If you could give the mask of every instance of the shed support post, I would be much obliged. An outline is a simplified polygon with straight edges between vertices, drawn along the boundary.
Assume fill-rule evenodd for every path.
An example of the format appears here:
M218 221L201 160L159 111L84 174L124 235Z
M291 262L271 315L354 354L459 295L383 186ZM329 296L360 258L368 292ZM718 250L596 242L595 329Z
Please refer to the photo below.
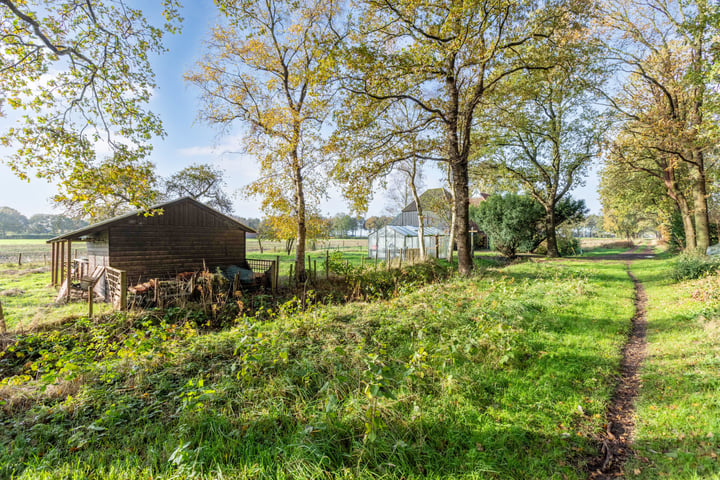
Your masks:
M56 286L56 256L55 258L56 252L56 243L54 242L52 243L51 244L51 284L53 287Z
M65 259L64 255L65 249L65 243L64 241L60 243L58 259L58 267L60 279L59 284L62 288L65 278L65 272L64 263Z
M69 239L67 242L67 266L66 264L67 271L66 278L67 282L66 301L69 302L71 293L72 281L72 243Z

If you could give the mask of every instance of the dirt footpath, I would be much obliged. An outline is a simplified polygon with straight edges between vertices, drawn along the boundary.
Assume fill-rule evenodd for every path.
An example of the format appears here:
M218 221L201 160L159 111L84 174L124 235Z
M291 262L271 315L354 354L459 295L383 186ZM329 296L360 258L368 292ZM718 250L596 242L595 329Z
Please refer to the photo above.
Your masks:
M630 263L635 260L653 258L652 248L639 246L627 253L597 257L592 260L618 260L627 262L628 274L634 283L635 299L635 313L632 319L632 326L626 343L623 348L620 375L606 412L606 430L597 440L599 445L599 453L588 460L589 479L610 479L624 476L624 465L632 452L631 447L635 424L635 400L639 392L639 370L646 355L646 309L647 299L643 285L630 271Z

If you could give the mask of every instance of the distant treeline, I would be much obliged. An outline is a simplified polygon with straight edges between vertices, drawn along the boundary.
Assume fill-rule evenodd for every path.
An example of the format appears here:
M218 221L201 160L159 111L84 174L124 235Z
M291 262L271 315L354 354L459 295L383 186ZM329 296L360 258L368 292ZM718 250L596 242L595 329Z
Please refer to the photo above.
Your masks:
M88 221L73 218L60 214L35 214L28 218L15 209L8 207L0 207L0 238L22 238L26 239L41 238L47 238L77 229L88 225Z

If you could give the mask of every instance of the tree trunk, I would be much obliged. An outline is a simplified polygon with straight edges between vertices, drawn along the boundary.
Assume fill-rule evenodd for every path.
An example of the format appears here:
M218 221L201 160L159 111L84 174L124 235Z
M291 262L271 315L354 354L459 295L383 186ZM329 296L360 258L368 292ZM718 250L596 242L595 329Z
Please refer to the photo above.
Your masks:
M300 283L305 282L307 278L305 266L306 221L306 213L301 170L296 162L294 181L295 182L296 218L297 222L296 239L295 280Z
M454 220L456 241L458 249L458 270L461 275L466 276L470 275L473 267L472 256L469 234L469 189L468 185L469 179L467 162L457 159L459 161L451 162L453 181L454 212L455 216Z
M422 261L426 260L426 253L424 239L424 216L422 208L415 183L416 169L416 160L413 159L412 170L409 176L410 186L413 198L417 207L418 223L419 221L418 230L419 252L420 260Z
M546 234L547 256L553 258L560 257L557 245L556 228L556 219L554 206L546 207Z
M708 211L707 201L706 182L702 159L702 153L698 154L699 159L699 163L693 166L693 205L696 240L696 248L704 254L710 245L710 233Z
M264 252L264 251L261 239L259 236L255 238L257 238L260 252L262 255Z
M674 166L671 164L663 169L663 180L667 190L668 196L673 199L680 212L685 236L685 251L695 250L697 246L695 230L689 204L687 199L678 184L674 171Z

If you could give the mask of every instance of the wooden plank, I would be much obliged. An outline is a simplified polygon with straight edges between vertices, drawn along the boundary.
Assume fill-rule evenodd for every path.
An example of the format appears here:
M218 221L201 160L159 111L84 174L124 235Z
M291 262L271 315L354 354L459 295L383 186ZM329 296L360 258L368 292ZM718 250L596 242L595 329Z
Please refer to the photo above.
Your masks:
M66 301L69 303L70 299L72 280L72 243L70 239L67 242L67 266L66 264L67 272L66 279L68 287L66 293Z
M52 242L54 243L51 243L51 285L54 286L56 285L56 281L55 260L56 242Z
M60 277L60 285L64 285L65 276L64 259L65 261L64 253L65 245L66 241L62 241L60 244L59 265Z
M121 270L120 275L120 309L124 311L127 309L127 290L128 286L127 277L127 272Z

